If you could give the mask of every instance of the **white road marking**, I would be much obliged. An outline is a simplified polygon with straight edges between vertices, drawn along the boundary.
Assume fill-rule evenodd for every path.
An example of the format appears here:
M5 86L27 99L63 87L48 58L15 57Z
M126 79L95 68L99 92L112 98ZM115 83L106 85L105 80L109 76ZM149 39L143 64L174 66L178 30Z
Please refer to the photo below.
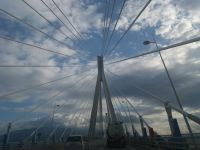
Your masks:
M104 148L102 147L98 149L101 150L135 150L135 149L128 146L127 148L122 148L118 149L120 148L112 149L114 148L110 149L105 147ZM96 150L96 149L95 148L95 150Z

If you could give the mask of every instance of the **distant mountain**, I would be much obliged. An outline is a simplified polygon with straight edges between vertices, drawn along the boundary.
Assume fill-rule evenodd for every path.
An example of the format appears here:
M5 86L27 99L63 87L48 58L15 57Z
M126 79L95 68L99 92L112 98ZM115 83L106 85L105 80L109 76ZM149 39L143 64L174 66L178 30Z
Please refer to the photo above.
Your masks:
M10 137L9 142L13 143L18 142L16 143L21 142L22 142L26 139L28 139L28 141L31 141L31 136L30 138L31 133L33 133L35 129L36 128L30 128L32 129L28 129L12 131L10 134ZM37 135L38 140L43 141L45 141L48 137L50 134L55 128L51 127L43 127L38 130ZM57 138L55 139L59 139L61 136L65 128L64 125L63 127L59 127L56 131L55 134ZM70 133L71 129L69 128L68 128L65 133L65 137L67 137ZM0 135L0 141L3 141L0 143L4 143L3 142L4 135Z
M41 141L41 142L45 142L45 141L49 136L52 131L58 126L58 127L55 133L56 139L59 140L62 134L66 127L65 137L66 137L73 131L74 134L79 134L81 133L86 135L87 130L84 128L76 128L76 126L67 126L67 128L61 121L55 120L53 122L47 118L40 118L42 119L25 122L23 122L18 124L14 124L15 130L12 130L13 128L11 127L11 131L9 141L11 143L16 143L22 142L26 139L28 139L28 141L31 141L33 139L30 136L34 131L37 127L41 126L44 121L46 120L46 122L42 127L38 129L37 134L37 139ZM0 135L0 143L3 143L4 135L2 135L4 134ZM23 128L25 129L22 129Z
M9 141L9 143L23 143L26 138L30 143L32 140L32 138L30 136L34 131L37 128L29 128L31 129L27 129L11 131ZM47 127L41 127L37 132L37 140L40 142L45 142L49 136L51 132L56 128L54 127L50 127L45 126ZM87 135L87 132L85 128L80 128L78 129L74 127L67 127L64 137L66 139L73 131L73 134L78 134ZM62 134L65 129L65 127L63 126L61 126L56 130L55 135L57 141L59 140ZM3 142L4 135L0 135L0 143L4 143ZM50 142L52 142L52 138L51 137Z

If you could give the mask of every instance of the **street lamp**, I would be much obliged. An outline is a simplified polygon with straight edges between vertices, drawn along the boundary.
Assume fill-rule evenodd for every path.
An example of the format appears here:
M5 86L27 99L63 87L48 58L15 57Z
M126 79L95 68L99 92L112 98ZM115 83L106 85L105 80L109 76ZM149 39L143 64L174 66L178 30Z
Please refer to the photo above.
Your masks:
M155 40L154 38L153 41L151 41L147 40L143 42L144 45L148 45L152 43L154 43L155 44L157 49L159 49L159 48L156 41ZM160 51L159 50L159 52L160 52Z
M61 105L55 104L53 107L52 121L52 128L55 128L54 127L54 116L56 109L57 108L61 107L59 106ZM55 132L51 135L50 133L50 136L52 136L52 140L54 144L56 141L56 137ZM55 129L53 129L53 130L54 130ZM49 137L48 138L49 140Z
M152 43L153 43L155 44L157 49L163 65L165 69L166 73L172 88L175 96L180 108L181 108L182 112L183 111L183 107L181 103L180 99L176 90L173 82L170 75L165 63L161 53L159 49L158 45L155 39L153 37L153 41L151 41L147 40L143 42L144 45L148 45ZM192 137L193 139L193 135L191 127L185 115L183 113L183 117L184 119L190 134Z
M52 121L52 127L54 123L54 116L56 109L57 108L61 106L57 104L55 104L53 108Z
M163 65L165 69L166 73L172 87L174 93L177 101L181 109L183 110L182 103L181 105L180 99L178 95L174 85L171 77L168 70L163 58L161 52L160 53L159 48L157 43L154 38L153 41L148 41L148 40L143 42L144 45L148 45L154 43L155 44L158 51L160 57Z
M153 43L155 42L148 41L144 41L143 44L146 45Z

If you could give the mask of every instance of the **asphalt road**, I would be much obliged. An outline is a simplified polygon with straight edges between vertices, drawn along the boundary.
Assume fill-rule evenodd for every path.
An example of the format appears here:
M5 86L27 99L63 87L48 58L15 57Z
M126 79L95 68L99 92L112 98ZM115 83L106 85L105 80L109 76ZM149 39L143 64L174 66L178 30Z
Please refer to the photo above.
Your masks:
M134 149L129 147L125 148L115 148L117 149L114 148L110 149L112 148L108 148L104 147L106 148L101 148L98 150L136 150Z
M125 148L107 148L106 145L105 141L101 140L92 140L94 141L90 141L89 144L89 150L135 150L135 149L128 146Z

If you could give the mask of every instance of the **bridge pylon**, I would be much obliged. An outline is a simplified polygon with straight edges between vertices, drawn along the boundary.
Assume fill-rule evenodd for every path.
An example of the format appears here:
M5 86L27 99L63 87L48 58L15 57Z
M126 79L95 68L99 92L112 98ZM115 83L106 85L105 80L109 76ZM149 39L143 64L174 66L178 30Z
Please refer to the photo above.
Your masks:
M91 113L89 129L88 136L91 137L95 137L95 131L96 127L97 115L98 106L101 105L100 108L102 108L101 95L101 89L103 89L107 105L108 112L109 116L108 116L110 121L113 122L117 121L117 119L115 113L114 108L112 103L110 94L109 89L105 75L104 71L103 56L97 56L98 73L97 78L95 90L93 101L93 105ZM100 115L102 116L102 110Z

